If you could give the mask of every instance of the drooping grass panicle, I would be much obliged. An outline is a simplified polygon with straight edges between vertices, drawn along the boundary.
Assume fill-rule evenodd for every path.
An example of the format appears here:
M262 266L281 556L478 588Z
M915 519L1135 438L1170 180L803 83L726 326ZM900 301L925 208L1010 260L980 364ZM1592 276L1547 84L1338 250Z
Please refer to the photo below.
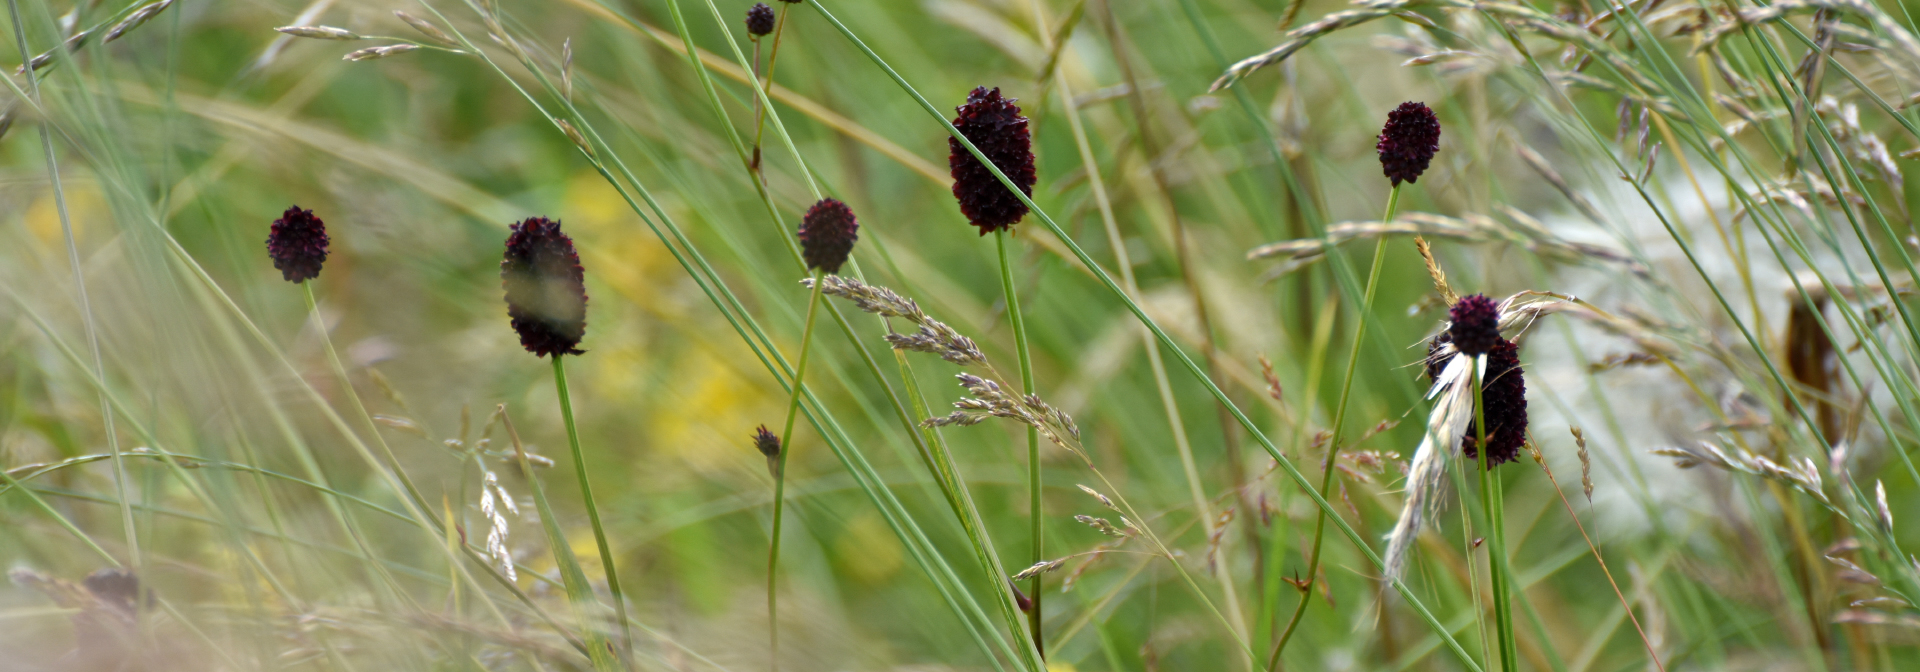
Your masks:
M827 295L849 300L862 311L886 317L905 319L918 327L914 334L890 333L884 337L895 349L935 354L952 363L962 366L989 366L987 358L975 342L944 323L928 317L913 300L906 298L887 288L863 283L857 279L839 276L826 276L821 281L821 291ZM812 288L813 278L801 280L803 285Z

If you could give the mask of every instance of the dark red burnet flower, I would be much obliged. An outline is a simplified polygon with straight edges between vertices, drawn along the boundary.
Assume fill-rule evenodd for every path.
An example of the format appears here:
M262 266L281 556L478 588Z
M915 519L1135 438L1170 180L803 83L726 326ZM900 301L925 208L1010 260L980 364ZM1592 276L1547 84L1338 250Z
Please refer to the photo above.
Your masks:
M275 268L281 271L285 280L298 283L317 277L328 255L330 239L326 232L324 222L309 210L303 210L296 205L289 208L273 223L266 243Z
M754 4L747 12L745 22L749 34L755 38L770 34L775 26L775 15L772 9L763 2Z
M1471 356L1487 353L1501 338L1499 330L1499 308L1497 303L1484 295L1476 294L1462 298L1451 307L1449 334L1451 343L1462 353Z
M755 448L766 457L770 459L778 458L781 450L781 442L779 437L770 432L765 425L760 425L753 437Z
M848 259L857 239L858 221L850 207L836 199L825 197L812 206L804 216L797 234L801 245L802 255L809 268L818 268L828 274L835 274Z
M1028 121L1012 98L1003 98L998 88L978 87L970 92L966 104L957 108L958 116L952 121L957 130L1027 195L1031 195L1036 176ZM1028 208L956 139L949 136L951 174L954 180L952 191L963 213L982 235L1011 227L1027 214Z
M1406 101L1388 114L1388 120L1380 133L1376 147L1385 174L1396 187L1402 182L1414 183L1428 167L1437 150L1441 131L1439 122L1432 110L1422 103Z
M1487 424L1488 468L1516 459L1525 442L1528 423L1528 411L1523 371L1517 353L1518 345L1501 337L1487 353L1481 412ZM1462 449L1465 456L1477 465L1479 457L1477 424L1470 421L1463 438Z
M525 349L539 356L579 355L584 353L576 347L585 335L587 295L584 284L584 272L572 240L562 232L560 221L534 217L510 226L501 272L511 323Z

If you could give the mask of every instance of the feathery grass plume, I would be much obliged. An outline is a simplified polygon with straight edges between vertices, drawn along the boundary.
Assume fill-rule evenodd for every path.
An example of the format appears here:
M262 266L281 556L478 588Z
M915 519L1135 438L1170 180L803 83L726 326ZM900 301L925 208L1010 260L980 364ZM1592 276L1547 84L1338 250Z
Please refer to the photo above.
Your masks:
M296 205L287 209L280 218L273 222L266 244L276 269L280 270L286 281L298 283L317 277L328 255L330 239L322 219L314 215L311 210L303 210Z
M351 52L343 56L342 60L350 62L356 62L379 59L420 49L419 45L409 44L396 44L386 46L366 48Z
M1396 187L1402 182L1416 183L1419 176L1426 171L1437 150L1441 131L1439 122L1432 110L1423 103L1405 102L1389 113L1388 120L1379 136L1376 148L1385 174Z
M425 20L411 15L403 11L395 10L394 15L414 29L431 40L449 47L457 47L459 43L436 26Z
M519 512L510 494L501 486L495 473L488 469L483 475L482 492L479 504L482 512L490 524L486 544L487 555L495 560L508 581L517 581L517 574L513 559L506 545L509 530L507 517L500 513L500 507L518 516ZM496 497L499 503L496 507Z
M797 234L802 248L802 255L809 268L817 268L827 274L836 274L848 259L857 241L858 221L852 210L844 202L831 198L823 198L814 204L804 216Z
M774 30L776 18L771 8L763 1L752 6L746 13L745 23L749 35L756 40L760 37L770 34Z
M327 40L346 41L365 39L365 37L348 30L330 26L285 26L273 28L278 32L296 37Z
M562 232L560 221L534 217L512 225L500 269L510 321L524 348L538 356L580 355L585 352L577 348L585 333L587 296L584 284L584 272L572 240Z
M983 86L970 91L966 104L956 108L958 115L952 122L957 130L1029 197L1037 179L1027 119L1012 98L1003 98L998 87L990 90ZM1027 214L1028 207L1013 194L955 138L949 137L951 175L954 181L952 191L963 213L983 236L991 232L1009 229Z

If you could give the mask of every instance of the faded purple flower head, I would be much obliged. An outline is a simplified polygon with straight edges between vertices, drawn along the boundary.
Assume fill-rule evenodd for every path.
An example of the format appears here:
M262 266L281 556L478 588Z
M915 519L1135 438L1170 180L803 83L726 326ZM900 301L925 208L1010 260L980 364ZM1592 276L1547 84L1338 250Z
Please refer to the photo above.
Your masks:
M562 232L560 222L542 217L534 217L511 226L501 270L510 320L525 349L539 356L579 355L584 353L577 346L584 336L587 296L584 284L584 272L572 240Z
M324 222L309 210L304 210L295 205L284 212L281 218L273 222L267 242L268 251L276 269L281 271L285 280L298 283L317 277L328 255L330 239L326 232Z
M837 199L825 198L813 205L805 215L797 234L801 244L803 257L809 268L818 268L828 274L835 274L847 260L857 240L858 222L850 207Z
M966 104L957 108L958 115L952 125L1029 197L1037 179L1027 119L1012 98L1003 98L998 88L977 87L969 95ZM1027 214L1028 208L956 139L949 136L951 174L954 180L952 191L963 213L982 235L1011 227Z
M1441 130L1437 117L1424 103L1405 102L1389 113L1388 119L1379 136L1376 148L1385 174L1396 187L1402 182L1414 183L1427 168L1437 151Z
M772 9L763 2L754 4L747 12L745 22L749 34L756 38L770 34L775 26L775 15Z
M777 458L781 450L781 442L779 437L770 432L765 425L760 425L753 438L756 449L769 459Z
M1450 310L1451 325L1449 331L1451 341L1460 352L1470 356L1476 356L1488 352L1501 338L1498 325L1499 317L1498 304L1484 295L1476 294L1460 299Z
M1525 443L1528 418L1525 382L1515 343L1499 337L1496 343L1488 352L1484 386L1482 392L1483 414L1487 424L1488 468L1514 460ZM1479 457L1477 425L1470 421L1462 442L1462 449L1465 456L1476 464Z

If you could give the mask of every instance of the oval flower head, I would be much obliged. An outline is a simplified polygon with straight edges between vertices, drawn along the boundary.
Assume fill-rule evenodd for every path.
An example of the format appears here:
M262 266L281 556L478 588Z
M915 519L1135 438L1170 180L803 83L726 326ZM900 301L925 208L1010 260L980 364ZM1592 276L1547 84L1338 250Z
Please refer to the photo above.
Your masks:
M745 22L749 35L755 39L770 34L775 29L776 17L772 9L763 2L754 4L747 12Z
M1003 98L998 88L977 87L969 95L966 104L956 108L958 115L952 122L956 129L1029 197L1037 179L1027 119L1012 98ZM1011 193L998 178L955 138L949 137L951 175L954 180L952 191L969 223L979 228L980 235L1010 228L1028 213L1027 205Z
M281 271L285 280L298 283L317 277L328 255L330 240L323 221L309 210L303 210L296 205L287 209L280 218L273 222L266 244L275 268Z
M818 268L828 275L836 274L848 259L857 240L858 221L850 207L837 199L824 198L811 207L804 216L797 234L801 245L803 257L809 268Z
M538 356L580 355L583 351L576 347L585 335L587 294L584 285L584 272L573 243L561 230L560 221L534 217L511 226L501 270L510 321L524 348Z
M1412 183L1428 168L1431 160L1437 152L1441 128L1436 116L1425 104L1417 102L1405 102L1389 113L1388 119L1379 136L1376 148L1386 177L1397 187L1402 181Z

